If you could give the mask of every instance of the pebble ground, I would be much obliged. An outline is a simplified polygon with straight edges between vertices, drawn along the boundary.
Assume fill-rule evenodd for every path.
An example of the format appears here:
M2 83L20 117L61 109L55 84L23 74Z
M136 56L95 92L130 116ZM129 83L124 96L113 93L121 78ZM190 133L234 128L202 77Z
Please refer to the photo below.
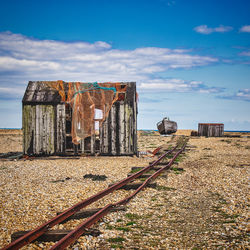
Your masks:
M99 237L85 236L81 237L70 249L196 249L249 249L249 240L248 209L249 205L248 182L250 159L250 138L245 137L237 138L219 138L189 137L189 148L174 167L174 169L168 172L168 177L159 177L156 181L157 189L147 188L136 196L127 206L127 210L106 215L95 227L103 233ZM141 157L83 157L79 159L63 160L44 160L0 161L0 248L9 243L11 234L17 231L32 229L74 204L104 189L110 184L125 178L130 171L132 166L147 166L152 158L142 153ZM165 137L155 133L139 132L138 142L140 151L144 152L152 150L161 145L168 145L174 137ZM0 131L0 153L15 151L22 151L22 137L20 131ZM88 208L101 207L108 203L118 201L133 191L118 190L99 201L92 204ZM54 243L46 243L36 242L25 249L48 249ZM52 229L70 229L83 220L74 220L57 226ZM83 178L85 174L103 175L107 176L106 181L95 181ZM178 131L182 133L188 135L190 131ZM178 166L185 171L177 170Z

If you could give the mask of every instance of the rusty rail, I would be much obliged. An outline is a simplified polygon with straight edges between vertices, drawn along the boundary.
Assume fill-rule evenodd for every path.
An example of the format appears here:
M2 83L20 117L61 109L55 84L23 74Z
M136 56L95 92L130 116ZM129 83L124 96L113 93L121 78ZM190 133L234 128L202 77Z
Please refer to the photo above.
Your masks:
M186 142L185 142L181 149L176 153L166 166L160 169L143 182L141 186L134 192L130 195L124 199L116 203L107 205L92 216L86 220L75 229L56 243L50 250L55 250L64 249L68 246L73 243L84 233L85 229L89 228L91 226L100 219L102 218L114 207L126 204L130 200L139 192L144 188L145 188L147 184L161 174L161 172L162 172L170 167L178 156L178 155L182 153L185 148L186 144Z
M23 236L12 242L8 245L3 248L2 249L2 250L13 249L19 249L35 240L42 235L49 229L58 224L62 222L77 212L81 209L89 205L107 195L115 190L116 190L125 185L136 178L140 176L144 173L147 172L163 159L166 155L171 154L177 147L177 146L172 149L168 151L158 158L158 159L148 166L134 174L126 178L106 189L80 202L76 204L50 220L31 231ZM104 209L104 208L100 210L100 211ZM91 218L94 216L90 217Z

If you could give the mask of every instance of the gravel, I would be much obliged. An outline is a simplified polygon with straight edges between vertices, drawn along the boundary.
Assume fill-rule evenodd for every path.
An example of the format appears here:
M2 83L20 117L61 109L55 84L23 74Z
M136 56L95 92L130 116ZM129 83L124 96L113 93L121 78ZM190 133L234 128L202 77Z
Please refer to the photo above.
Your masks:
M157 189L147 188L138 194L127 206L127 210L108 214L98 223L93 226L103 232L99 237L83 236L69 249L106 249L115 248L138 249L161 249L238 248L247 249L249 245L248 236L249 231L248 222L248 171L250 164L250 138L217 138L191 137L189 141L190 148L178 163L178 168L182 168L186 171L169 170L168 178L160 177L156 179ZM1 215L0 228L0 247L4 246L10 242L11 234L17 231L33 229L72 205L106 188L110 184L125 178L130 171L132 166L147 166L152 159L149 155L143 153L141 157L83 157L73 160L66 159L50 160L0 161L0 211ZM151 151L161 145L167 145L172 141L173 137L160 136L156 133L149 133L139 132L139 150L144 152ZM0 130L0 153L12 151L22 151L21 145L22 141L20 132L2 134ZM106 203L115 202L125 197L133 191L118 190L86 208L103 207ZM52 229L71 229L80 223L84 219L69 221L63 224L57 225ZM47 249L55 243L36 242L23 249ZM95 175L106 176L105 180L96 180L89 178L84 178L85 175Z

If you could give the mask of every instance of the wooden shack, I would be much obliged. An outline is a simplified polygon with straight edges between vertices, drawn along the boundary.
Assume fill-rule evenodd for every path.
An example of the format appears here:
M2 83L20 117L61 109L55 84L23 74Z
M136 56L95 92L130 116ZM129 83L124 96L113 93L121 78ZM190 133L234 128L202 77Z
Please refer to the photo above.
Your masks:
M216 137L220 137L224 135L224 124L220 123L199 123L198 126L198 136Z
M48 87L48 82L38 81L30 81L25 92L22 103L23 103L23 153L27 155L66 155L87 154L114 155L118 156L123 155L133 155L137 154L137 107L136 86L136 82L122 82L121 84L126 87L126 93L120 98L114 102L105 120L97 131L90 136L85 138L76 146L72 141L72 136L71 132L72 124L72 109L61 97L58 90ZM63 81L66 95L68 83Z

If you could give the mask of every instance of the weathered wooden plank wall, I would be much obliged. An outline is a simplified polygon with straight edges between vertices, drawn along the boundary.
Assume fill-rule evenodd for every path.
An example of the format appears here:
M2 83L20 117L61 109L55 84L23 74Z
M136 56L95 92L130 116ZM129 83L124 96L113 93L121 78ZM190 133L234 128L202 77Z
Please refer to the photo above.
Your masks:
M24 154L34 154L35 142L35 106L31 105L23 106L23 116L22 114L23 120L23 146Z
M35 105L35 116L36 114L35 123L35 144L34 153L37 154L52 154L55 152L54 143L54 125L55 121L54 116L54 109L52 105Z
M198 126L198 134L199 136L216 137L220 137L224 135L224 124L217 124L209 123L207 124L203 123L199 123Z
M27 88L32 92L30 93L26 91L23 103L23 128L24 132L23 141L23 148L24 154L33 155L40 155L44 154L48 155L57 154L67 154L66 143L66 110L65 103L53 103L50 97L51 94L39 89L44 88L43 83L34 82L30 82ZM75 146L72 150L68 148L68 151L75 151L75 153L89 153L94 154L99 153L103 155L132 155L137 153L137 111L136 88L136 83L124 83L127 87L125 99L115 102L111 108L108 116L101 126L99 138L94 133L91 137L81 141L80 145ZM39 100L46 100L45 103L39 103ZM100 143L96 143L98 139L100 139Z
M55 118L54 107L51 105L24 105L23 110L23 127L24 131L23 140L23 144L24 154L55 154L54 138L55 132L54 134Z
M127 83L127 91L125 99L126 100L118 101L114 103L107 118L103 123L100 129L100 154L105 155L132 155L137 153L137 111L136 88L135 83Z
M66 146L66 119L65 104L60 104L56 105L56 110L55 108L56 116L55 126L56 142L55 140L56 153L61 154L65 154Z

